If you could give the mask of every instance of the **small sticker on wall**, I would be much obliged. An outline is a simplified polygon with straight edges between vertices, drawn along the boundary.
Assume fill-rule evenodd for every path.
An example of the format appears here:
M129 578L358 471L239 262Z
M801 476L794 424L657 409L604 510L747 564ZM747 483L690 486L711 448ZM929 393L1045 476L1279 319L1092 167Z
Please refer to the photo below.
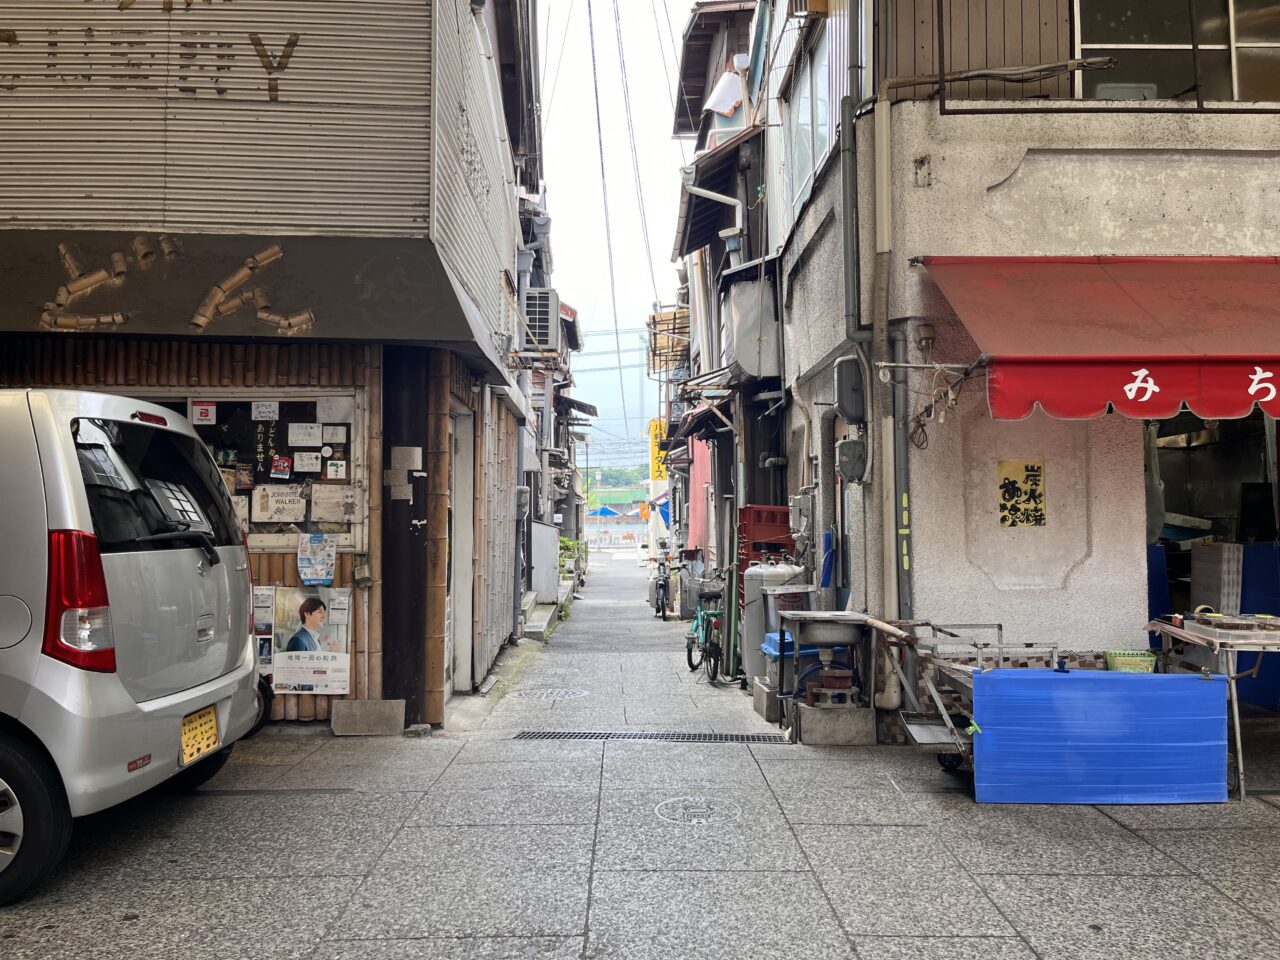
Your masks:
M1047 525L1047 515L1045 493L1045 464L1043 460L1000 460L998 464L998 500L1000 525L1008 528L1023 527L1042 527Z
M292 472L292 458L287 456L277 456L272 458L270 477L273 479L289 479Z
M343 460L327 460L324 474L324 478L328 480L346 480L348 476L347 469L347 461Z
M217 421L216 416L216 402L210 401L193 401L191 405L191 422L196 425L215 425Z

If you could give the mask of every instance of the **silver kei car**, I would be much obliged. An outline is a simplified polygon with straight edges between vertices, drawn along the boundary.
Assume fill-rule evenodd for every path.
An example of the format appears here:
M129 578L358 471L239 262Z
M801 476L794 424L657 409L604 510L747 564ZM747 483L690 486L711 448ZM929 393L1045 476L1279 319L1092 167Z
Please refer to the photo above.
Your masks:
M0 905L17 900L54 869L67 847L73 820L126 800L165 781L192 788L212 777L255 720L256 651L253 639L250 558L220 471L186 419L170 409L126 398L69 390L0 390Z

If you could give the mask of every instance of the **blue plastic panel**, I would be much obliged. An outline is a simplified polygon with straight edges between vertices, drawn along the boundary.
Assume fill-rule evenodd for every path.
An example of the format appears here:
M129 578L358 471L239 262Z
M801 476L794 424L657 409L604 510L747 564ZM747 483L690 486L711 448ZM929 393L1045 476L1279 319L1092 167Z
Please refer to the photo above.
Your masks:
M1225 677L1076 670L1064 674L1052 670L1010 669L974 674L974 714L981 732L974 735L976 800L991 803L1134 804L1226 802L1227 688Z
M765 633L765 639L760 648L767 659L776 660L779 656L779 631ZM793 643L790 633L787 632L782 647L783 654L790 658L793 652ZM800 653L800 658L816 657L818 653L818 646L801 646ZM840 647L833 650L833 655L847 660L848 647Z

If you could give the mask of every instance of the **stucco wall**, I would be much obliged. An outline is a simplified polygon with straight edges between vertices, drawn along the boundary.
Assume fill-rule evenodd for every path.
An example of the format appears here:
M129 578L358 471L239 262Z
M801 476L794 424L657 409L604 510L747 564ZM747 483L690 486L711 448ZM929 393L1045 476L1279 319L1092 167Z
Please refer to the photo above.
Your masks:
M952 313L922 266L910 264L910 258L925 255L1275 255L1280 226L1280 115L1239 116L1141 113L938 116L936 103L910 100L893 106L892 145L894 262L890 282L892 316L947 316ZM863 269L869 271L874 252L864 248Z
M1024 421L1001 422L990 419L981 379L962 390L957 408L927 427L928 448L911 450L911 484L915 616L942 622L1002 622L1007 642L1055 645L1062 649L1098 650L1146 646L1145 495L1141 422L1118 416L1075 422L1055 420L1038 413ZM1046 525L1008 529L999 523L999 460L1044 461ZM940 325L935 352L940 359L974 349L962 327L953 322Z

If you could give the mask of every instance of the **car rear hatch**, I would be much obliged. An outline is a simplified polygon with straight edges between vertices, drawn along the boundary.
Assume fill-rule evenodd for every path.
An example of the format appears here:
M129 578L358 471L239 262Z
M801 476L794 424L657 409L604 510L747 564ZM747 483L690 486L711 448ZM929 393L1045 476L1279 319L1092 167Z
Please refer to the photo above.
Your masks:
M246 551L223 480L207 449L181 416L151 405L88 395L79 415L65 421L80 474L105 573L118 676L133 700L142 702L182 691L231 672L243 657L250 628L251 592Z

